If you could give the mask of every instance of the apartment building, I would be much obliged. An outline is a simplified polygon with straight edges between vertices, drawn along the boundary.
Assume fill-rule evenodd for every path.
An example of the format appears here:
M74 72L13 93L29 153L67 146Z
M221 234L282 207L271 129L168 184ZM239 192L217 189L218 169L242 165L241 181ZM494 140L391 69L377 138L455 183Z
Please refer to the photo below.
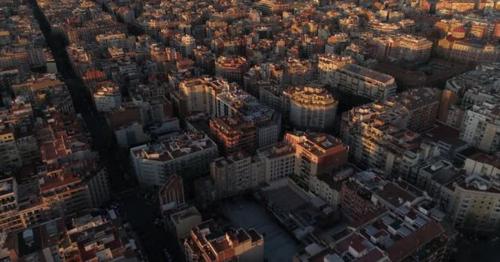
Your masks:
M216 98L214 105L214 112L216 117L231 116L239 116L243 121L255 125L256 129L257 146L260 147L276 143L280 134L281 124L281 114L270 108L261 104L257 99L240 89L234 89L221 92Z
M445 258L448 242L448 236L443 226L437 222L414 210L408 208L398 213L386 213L375 220L363 226L353 233L343 238L337 242L334 248L334 255L344 260L351 259L382 261L406 261L410 260L441 261Z
M57 218L46 221L42 224L30 226L30 227L19 231L2 234L2 237L0 243L0 259L7 261L20 261L33 260L54 261L64 259L59 252L59 246L61 238L65 236L65 228L63 218Z
M344 142L349 145L352 158L360 165L384 170L388 174L394 172L403 174L408 172L411 166L416 165L419 161L435 154L437 149L436 145L420 139L420 133L413 132L431 127L435 120L438 111L439 91L424 88L399 95L384 102L377 102L357 107L343 114L342 119L341 132Z
M127 233L122 227L113 210L111 210L103 214L90 214L73 218L71 225L66 232L67 242L60 246L61 256L68 260L84 260L88 261L111 260L140 260L138 249L132 236Z
M67 170L59 169L49 171L41 178L39 183L40 191L40 195L43 201L53 208L63 210L65 214L69 215L90 209L92 205L89 189L85 183L77 175L70 172Z
M177 45L179 49L181 54L186 57L189 57L193 55L194 47L195 49L196 42L195 38L190 35L189 35L186 34L181 37L180 37L179 41L176 41L176 45Z
M333 72L337 71L345 65L355 63L355 61L352 57L348 56L341 56L330 53L326 53L328 54L324 54L318 55L318 71L320 78L321 81L326 81L325 83L330 80L324 79L322 78L327 76Z
M297 184L307 190L310 186L310 178L324 173L328 173L343 166L347 162L348 152L348 146L344 145L340 139L334 137L323 133L303 133L298 132L294 133L288 133L285 135L285 139L295 150L295 161L294 178Z
M294 86L299 85L304 85L311 81L314 75L314 69L310 61L306 60L302 60L290 58L284 62L283 79L283 83L285 84Z
M226 89L230 89L229 83L221 79L201 78L185 79L179 83L179 94L182 105L181 112L188 115L203 112L210 113L212 112L213 102L212 94L216 94L219 90Z
M285 142L281 142L276 144L264 147L257 149L257 158L263 162L264 169L263 173L265 174L265 182L271 184L275 182L285 179L294 173L295 165L295 151L293 147L289 144Z
M261 63L253 66L249 70L245 75L243 89L247 90L254 95L258 94L261 87L261 83L270 83L275 84L281 87L285 85L285 77L284 75L285 71L283 63Z
M21 187L13 177L0 179L0 201L2 204L0 207L0 231L7 233L14 232L34 226L44 222L61 216L61 210L54 209L45 202L38 194L38 183L28 184L30 185L22 184Z
M215 139L221 146L225 154L230 154L241 151L245 151L249 153L253 153L258 145L256 127L252 122L248 122L241 118L234 116L236 117L223 117L212 119L210 119L209 124L211 134L213 135Z
M346 93L360 96L375 100L384 100L391 96L395 95L397 86L395 80L392 76L358 65L350 63L348 59L336 58L332 58L333 54L328 57L320 58L318 65L319 76L323 83L328 85L335 90L338 90Z
M428 61L430 57L433 43L424 37L419 37L411 35L397 35L393 36L381 36L373 38L371 43L375 46L376 49L375 54L375 58L383 60L393 60L414 63L423 63Z
M439 120L447 125L461 130L465 114L465 111L474 105L481 106L484 102L494 104L500 102L500 94L496 93L500 72L500 67L495 64L483 64L476 67L475 69L449 79L446 83L445 89L443 91L439 116Z
M256 130L256 146L260 147L272 144L277 142L281 126L281 115L274 110L260 103L257 99L238 87L221 79L205 78L195 78L182 81L179 85L178 102L182 111L189 115L196 113L205 113L211 116L215 127L216 122L227 122L228 119L234 118L248 125L254 125ZM216 120L223 117L229 117L224 120Z
M337 110L338 102L326 89L320 87L303 86L299 87L291 87L283 91L283 95L286 101L285 104L289 104L289 106L285 105L288 109L289 119L292 125L297 128L312 130L326 130L333 127Z
M226 157L222 157L214 160L210 166L210 174L220 199L221 198L232 196L256 188L261 184L265 182L266 177L263 168L264 163L256 159L250 155L247 155L243 153L236 153Z
M500 106L495 104L483 103L482 107L475 105L470 109L465 112L463 127L459 137L469 144L486 152L495 153L500 147Z
M464 169L467 175L477 175L489 177L495 182L500 180L500 159L498 153L494 154L487 154L483 152L477 152L477 151L465 156Z
M455 226L467 230L483 232L491 232L500 228L500 192L497 185L492 182L488 178L475 175L470 175L463 178L453 184L454 188L453 195L453 203L449 209L451 218Z
M110 81L106 81L104 82L98 83L96 87L93 92L92 96L97 110L101 112L108 112L118 108L121 106L122 98L120 88L114 83Z
M4 126L0 126L0 164L2 168L11 167L19 167L22 165L22 161L16 142L15 136L13 130Z
M433 126L436 120L439 110L441 93L439 89L423 87L423 88L412 89L405 92L401 93L396 96L389 99L389 103L394 103L401 107L408 116L407 128L413 131L418 132L425 130Z
M436 52L443 57L454 61L467 62L486 63L497 62L500 57L500 48L492 43L487 42L474 39L469 39L457 38L455 32L454 35L449 36L442 39L438 42ZM458 28L456 30L462 30L464 29Z
M413 185L423 190L436 201L440 209L446 211L451 222L458 228L470 231L483 232L491 232L500 228L500 192L498 189L498 177L492 177L487 174L482 174L472 173L470 161L465 169L458 169L449 162L441 159L437 159L423 164L416 172L417 176Z
M169 225L179 241L185 239L190 236L190 233L193 228L198 225L202 223L202 216L195 206L191 206L180 210L176 211L170 215L169 220Z
M336 210L340 207L341 201L341 190L343 182L349 177L354 174L354 169L350 166L346 165L341 168L333 171L329 173L324 173L317 176L311 176L309 183L309 188L310 192L324 201L328 204L328 206L334 210Z
M372 202L372 196L374 195L373 186L380 180L377 176L377 174L371 171L363 171L345 180L340 182L340 206L343 214L348 218L351 223L356 225L363 224L379 215L385 211L385 208Z
M18 208L17 183L14 178L8 178L0 180L0 218L0 230L5 231L16 229L21 226L20 220L17 214Z
M217 193L217 198L223 198L259 188L262 184L267 184L271 185L285 181L288 177L294 173L295 167L295 150L290 144L284 142L264 147L258 149L255 155L248 154L243 151L231 154L225 157L221 157L214 160L211 164L210 168L211 180Z
M175 173L181 174L187 178L199 174L199 170L208 170L210 162L218 156L217 145L203 133L196 131L186 131L186 132L168 137L161 138L157 141L131 148L130 155L134 172L142 186L162 186L166 181L168 176Z
M45 74L33 78L19 84L13 85L11 87L16 96L25 96L32 104L33 108L40 108L47 103L49 99L51 104L59 110L63 112L70 113L74 113L73 105L70 94L64 82L59 79L55 74Z
M184 249L186 256L186 261L191 262L199 261L208 262L227 262L236 260L244 262L264 261L264 240L263 236L253 229L246 230L241 228L236 230L232 229L225 231L211 219L200 224L191 230L190 236L184 240Z
M182 177L175 174L171 174L166 180L165 184L161 186L158 192L159 203L161 211L174 210L185 205L186 205L184 191L184 186Z
M142 144L150 140L149 135L145 133L143 125L137 122L132 122L132 123L120 126L115 128L114 133L117 143L120 147L124 148L128 148L135 145ZM176 128L171 128L173 129L168 128L167 130L174 130L178 129L177 125Z
M423 163L412 169L408 176L403 176L407 181L418 188L426 192L436 203L441 210L448 211L453 203L454 201L453 184L461 179L462 171L453 166L449 161L441 158L436 158Z
M118 32L114 33L113 32L109 32L105 34L100 34L95 37L96 43L102 47L107 48L112 46L122 48L130 48L134 43L131 38L128 38L126 34L122 32Z
M215 62L215 72L216 76L220 76L228 80L226 81L233 82L242 83L244 75L248 69L248 64L246 58L237 56L238 57L219 56Z
M86 176L83 177L83 182L87 185L89 192L91 202L91 206L95 208L100 207L107 203L110 199L110 193L109 176L108 171L104 168L99 169L95 170Z
M284 117L287 117L287 113L289 109L288 105L284 103L283 90L284 88L273 82L264 81L260 81L257 83L258 89L258 93L259 101L263 104L278 111L282 112Z

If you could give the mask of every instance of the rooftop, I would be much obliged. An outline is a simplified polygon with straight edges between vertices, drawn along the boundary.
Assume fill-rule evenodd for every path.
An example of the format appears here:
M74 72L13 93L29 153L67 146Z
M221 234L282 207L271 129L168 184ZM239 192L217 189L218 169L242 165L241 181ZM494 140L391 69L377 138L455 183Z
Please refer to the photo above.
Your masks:
M180 223L184 220L188 218L198 216L201 218L201 215L199 211L194 206L190 206L192 207L187 208L175 213L171 214L170 218L175 224L179 224Z
M351 72L355 74L360 75L364 78L371 79L383 84L391 84L395 81L393 77L389 75L370 69L365 67L354 64L346 64L346 65L342 67L342 70Z
M347 146L344 145L340 139L324 133L307 133L298 132L294 133L286 133L286 140L302 147L308 151L315 155L321 155L331 151L342 151L347 150Z
M40 77L34 78L33 78L22 84L18 85L14 85L13 89L17 88L14 86L21 86L25 85L29 87L32 91L36 91L48 89L61 86L65 84L60 80L59 80L55 74L46 74Z
M99 83L98 83L94 92L94 96L101 96L118 95L120 94L120 90L119 86L114 83L110 81L104 81Z
M235 57L221 56L217 58L216 63L217 66L220 67L232 69L239 69L247 66L247 63L246 58L238 56Z
M391 182L384 184L379 190L376 191L376 195L380 197L382 199L390 203L393 207L398 207L404 204L405 203L410 203L417 198L416 196L412 194L408 191Z
M432 180L444 186L450 187L453 183L461 178L462 173L457 170L452 164L447 161L441 160L434 162L428 166L422 169L431 175Z
M299 87L291 87L284 90L284 94L288 96L295 102L299 104L305 105L324 106L331 106L339 103L334 98L326 89L320 87L304 86Z
M279 143L272 145L271 145L257 149L257 152L258 156L262 157L271 158L276 158L287 155L294 154L294 149L287 143L281 142L283 143Z
M497 168L500 169L500 157L497 155L488 154L480 151L476 151L471 154L466 156L469 159L482 163L488 164Z
M138 158L156 161L169 161L192 153L210 148L216 148L215 143L203 133L195 131L189 131L176 135L172 135L162 138L155 142L148 144L135 147L130 149L130 152Z

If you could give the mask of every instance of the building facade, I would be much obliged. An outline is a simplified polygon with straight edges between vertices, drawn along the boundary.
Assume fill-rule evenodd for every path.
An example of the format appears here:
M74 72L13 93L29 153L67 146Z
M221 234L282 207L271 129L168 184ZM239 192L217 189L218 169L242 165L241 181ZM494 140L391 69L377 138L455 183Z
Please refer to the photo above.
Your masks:
M310 186L310 178L324 173L328 173L343 166L347 161L349 148L338 139L330 135L319 133L287 133L285 136L285 140L292 145L295 150L295 162L294 177L297 184L307 190Z
M320 57L318 65L319 77L324 84L328 84L332 88L346 93L360 96L375 100L383 100L396 94L396 90L397 86L395 80L392 76L378 72L362 66L351 63L348 59L334 57L334 55L327 55L329 56Z
M142 186L163 186L170 174L181 173L187 178L193 176L201 170L208 170L210 162L218 156L218 152L216 144L204 134L196 131L192 132L185 132L176 136L168 137L152 143L130 148L130 155L135 174Z
M244 262L264 261L264 238L256 231L252 229L248 230L242 229L224 231L217 225L211 219L200 224L191 230L189 237L184 242L184 248L186 256L186 261L191 262L199 261L210 262L214 261L227 262L236 260Z
M481 106L474 106L465 112L462 132L460 134L460 138L469 144L487 152L496 152L500 147L500 106L492 104L485 103Z
M289 105L289 120L294 127L298 128L314 130L326 130L333 127L335 119L338 103L326 89L318 87L302 86L304 87L292 87L285 90L284 91L283 95Z

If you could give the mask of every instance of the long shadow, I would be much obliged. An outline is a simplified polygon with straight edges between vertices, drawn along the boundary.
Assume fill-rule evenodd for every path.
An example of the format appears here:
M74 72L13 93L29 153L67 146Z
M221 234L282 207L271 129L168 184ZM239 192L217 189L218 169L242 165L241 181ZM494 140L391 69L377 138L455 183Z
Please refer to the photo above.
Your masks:
M102 163L108 170L111 188L115 193L131 187L129 180L125 180L123 174L127 171L123 163L127 163L126 159L126 155L120 154L118 152L113 132L110 128L102 115L96 110L89 92L83 82L73 69L66 48L68 44L67 40L64 35L52 31L48 21L35 0L28 0L33 10L34 15L46 40L47 44L53 55L57 66L58 72L67 86L72 98L75 110L82 116L85 121L86 127L91 135L93 148L99 152Z
M175 240L162 229L155 226L151 221L158 215L156 208L147 204L139 197L134 193L139 191L135 189L137 183L124 179L123 173L128 169L125 165L128 161L128 151L119 151L112 131L103 117L98 113L93 104L90 94L82 81L73 69L68 55L66 51L67 42L64 36L56 33L51 32L50 26L46 18L40 9L35 0L28 0L34 11L35 18L39 21L38 22L56 62L58 70L69 90L77 113L81 114L85 121L88 130L91 134L94 148L99 152L102 161L110 175L111 187L115 200L120 200L122 203L123 216L130 221L134 229L138 231L140 240L147 254L149 261L165 261L163 254L163 248L167 248L174 261L184 261L181 250ZM131 195L123 195L118 193L134 188Z

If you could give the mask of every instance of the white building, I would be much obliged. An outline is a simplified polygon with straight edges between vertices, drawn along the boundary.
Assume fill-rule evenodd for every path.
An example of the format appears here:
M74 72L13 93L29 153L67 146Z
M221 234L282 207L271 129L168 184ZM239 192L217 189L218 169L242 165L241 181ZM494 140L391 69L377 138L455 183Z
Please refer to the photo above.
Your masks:
M324 130L333 127L337 109L338 103L326 89L319 87L301 86L303 87L295 87L289 88L284 91L284 97L287 98L289 105L289 117L291 124L298 128Z
M210 164L210 173L218 193L218 197L222 198L234 195L248 190L257 188L257 186L265 181L265 175L263 171L263 163L257 160L255 161L253 157L241 153L237 153L230 156L216 159Z
M466 157L464 165L464 168L467 175L476 175L488 177L495 183L500 186L500 159L499 155L492 155L486 154L482 152L477 152L473 154Z
M295 164L295 150L289 144L285 143L276 144L260 148L257 151L257 156L259 160L263 162L265 177L265 181L268 183L273 183L281 180L286 178L294 172Z
M446 83L445 89L442 96L439 117L440 121L448 125L458 129L462 128L463 121L465 115L465 111L475 105L482 107L483 103L496 104L500 102L500 93L497 91L500 87L500 64L482 64L475 69L449 79Z
M130 149L130 155L135 174L141 185L150 186L160 186L164 184L168 175L176 173L186 178L200 173L200 171L209 170L209 165L211 161L217 157L218 153L217 147L215 143L203 133L195 131L184 132L184 133L167 137L161 138L156 142L135 147Z
M375 54L376 58L384 60L387 59L409 62L421 63L427 61L430 57L433 43L426 38L410 35L401 35L391 36L383 35L385 36L376 37L371 41L376 48Z
M325 174L318 176L311 176L309 183L309 190L317 196L328 204L331 208L335 209L339 206L340 202L340 191L341 183L340 181L344 179L348 176L352 176L354 173L353 167L348 167L333 173L329 174Z
M396 88L397 88L395 80L392 76L358 65L351 63L348 58L340 58L333 55L319 57L318 69L321 81L325 84L329 85L333 88L343 92L368 98L376 100L381 99L383 100L396 94Z
M486 178L472 175L466 177L461 181L454 183L454 195L453 204L450 211L450 215L452 220L457 227L463 228L476 231L493 231L500 228L500 191L498 187L494 185Z
M122 99L119 87L111 82L105 82L100 85L99 84L93 94L94 102L97 110L103 112L108 112L121 106Z
M149 136L145 133L141 124L137 122L134 122L128 125L120 127L114 131L118 146L126 148L146 142L149 140Z
M474 106L470 109L466 111L463 124L463 127L460 134L460 138L469 144L476 147L481 150L488 152L496 152L500 147L500 106L483 102L483 106Z
M344 113L342 117L341 132L343 140L350 148L350 155L355 162L361 166L382 169L388 174L393 173L406 174L412 166L437 154L437 145L422 140L420 134L411 130L417 131L433 125L437 108L436 94L432 92L427 96L410 91L383 102L376 102L356 107ZM422 87L421 91L426 91Z
M265 183L270 184L276 183L280 181L284 181L289 175L293 174L295 166L295 151L292 146L286 143L280 143L268 146L258 149L256 156L251 156L241 153L236 153L227 157L221 157L215 160L211 163L210 170L211 176L218 194L219 199L241 193L247 190L252 190Z
M417 180L411 184L423 190L437 202L439 208L446 211L453 224L459 228L475 231L493 231L500 228L500 188L498 182L487 175L477 175L472 173L468 174L473 167L472 163L468 163L464 174L463 170L455 168L449 161L438 160L421 168L418 172Z

